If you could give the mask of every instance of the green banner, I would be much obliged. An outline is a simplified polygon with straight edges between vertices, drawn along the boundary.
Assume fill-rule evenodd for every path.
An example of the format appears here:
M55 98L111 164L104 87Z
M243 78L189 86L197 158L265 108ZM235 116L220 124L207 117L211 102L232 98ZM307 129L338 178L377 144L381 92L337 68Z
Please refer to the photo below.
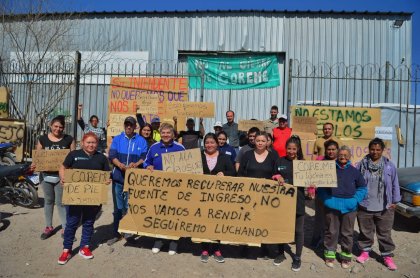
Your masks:
M202 81L204 78L204 89L210 89L224 90L231 89L236 90L254 88L268 88L280 86L280 78L277 57L273 55L260 56L238 57L208 57L192 56L188 57L189 81L189 87L193 89L198 89L202 87ZM204 70L204 77L202 75Z

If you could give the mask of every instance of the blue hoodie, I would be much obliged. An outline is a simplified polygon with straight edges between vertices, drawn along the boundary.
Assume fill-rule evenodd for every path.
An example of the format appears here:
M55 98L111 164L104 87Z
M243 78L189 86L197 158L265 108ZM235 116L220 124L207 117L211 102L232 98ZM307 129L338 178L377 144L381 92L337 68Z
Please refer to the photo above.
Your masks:
M367 193L367 187L364 179L360 172L355 168L351 165L350 160L343 168L336 162L337 174L337 181L338 185L337 188L319 188L317 192L319 197L324 203L325 206L331 209L338 210L343 214L358 210L357 209L359 204L365 197Z
M127 137L123 131L122 133L114 137L110 148L109 155L109 159L112 163L112 159L116 158L122 163L127 166L133 162L137 162L141 159L144 159L146 156L147 148L148 148L146 140L141 136L135 133L131 138ZM114 167L112 174L112 179L116 182L122 184L124 183L124 174L118 167Z

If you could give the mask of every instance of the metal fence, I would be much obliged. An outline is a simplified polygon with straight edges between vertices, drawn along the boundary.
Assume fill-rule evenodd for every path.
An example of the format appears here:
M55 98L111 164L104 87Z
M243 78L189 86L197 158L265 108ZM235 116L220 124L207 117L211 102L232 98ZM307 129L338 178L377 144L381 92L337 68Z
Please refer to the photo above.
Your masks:
M66 115L66 133L76 135L76 139L80 138L81 131L77 124L77 105L83 104L82 115L86 121L89 115L96 114L104 127L107 120L108 96L111 76L162 76L189 77L187 63L183 60L161 60L157 61L131 60L118 60L110 58L105 60L84 61L77 51L75 57L49 62L25 64L20 61L0 61L0 86L7 86L12 91L9 106L10 118L26 120L25 156L30 156L30 152L34 147L38 136L48 131L48 121L57 115ZM401 167L418 166L420 162L415 155L420 152L416 126L418 113L416 104L420 79L420 70L419 66L409 67L404 65L394 66L388 63L384 65L347 65L340 63L333 65L322 64L314 65L306 61L288 60L285 91L275 92L279 99L284 99L287 107L291 105L347 106L354 107L382 107L382 125L400 126L405 138L405 144L392 144L393 160ZM194 101L206 101L217 101L223 108L228 107L224 98L219 102L220 94L202 90L190 90L189 98ZM209 131L213 124L209 119L205 124ZM220 120L224 112L217 111L216 119ZM248 108L248 103L234 104ZM258 107L258 109L268 111L270 107ZM252 99L242 98L242 102L248 102ZM259 91L254 95L262 95Z
M367 64L363 65L348 65L341 63L330 65L323 63L315 65L307 61L299 61L290 59L288 67L288 82L287 97L289 105L339 106L346 107L379 107L382 111L382 126L397 126L401 129L404 140L404 144L399 144L397 140L393 140L392 149L392 158L399 167L420 166L420 160L415 156L419 151L420 142L417 133L418 108L416 104L419 100L420 70L419 66L407 66L403 64L394 66L389 63L382 65Z

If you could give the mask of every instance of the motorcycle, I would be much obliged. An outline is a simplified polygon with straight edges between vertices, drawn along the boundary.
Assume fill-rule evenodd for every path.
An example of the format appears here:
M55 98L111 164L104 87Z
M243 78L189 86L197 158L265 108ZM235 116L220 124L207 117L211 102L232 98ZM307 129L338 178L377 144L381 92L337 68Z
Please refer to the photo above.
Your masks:
M14 144L12 143L0 143L0 165L15 165L16 163L16 156L14 152L16 148Z
M39 177L36 175L30 175L28 171L30 164L18 164L9 166L1 165L0 168L0 196L4 197L8 200L14 205L17 205L29 208L32 208L38 204L38 196L37 187L39 183Z

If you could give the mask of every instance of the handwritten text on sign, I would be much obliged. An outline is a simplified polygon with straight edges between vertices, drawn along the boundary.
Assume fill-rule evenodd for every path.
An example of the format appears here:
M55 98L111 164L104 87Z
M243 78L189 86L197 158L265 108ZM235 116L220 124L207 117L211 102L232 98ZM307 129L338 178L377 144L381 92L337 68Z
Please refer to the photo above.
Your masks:
M158 114L158 108L159 96L156 94L143 94L137 102L138 106L139 107L137 111L138 113L147 114Z
M250 128L255 127L259 128L260 130L264 130L264 123L263 121L253 120L239 120L238 125L238 129L242 131L246 131L247 132Z
M189 117L210 117L210 118L214 117L215 109L214 103L210 102L166 102L166 116L173 116L182 117L180 116Z
M0 122L0 143L14 143L17 147L15 152L17 161L21 161L23 157L23 150L25 131L25 124L23 121L13 120L2 119Z
M67 149L60 149L56 150L34 150L33 153L33 162L36 166L36 171L48 171L57 172L62 164L63 164L65 158L69 152L71 150Z
M196 148L196 149L167 153L163 153L162 156L163 171L176 172L180 173L184 173L203 174L203 167L202 162L201 153L200 149Z
M109 114L109 125L107 129L107 136L115 136L121 134L122 131L124 131L124 120L129 116L134 117L136 120L136 116L133 114L116 114L113 113Z
M335 161L314 161L294 160L293 164L294 186L303 187L307 187L313 185L317 187L337 187L337 181L336 168Z
M110 177L110 172L93 170L70 169L66 169L64 179L62 203L66 205L95 205L106 204L108 193L108 185Z
M280 186L272 180L203 175L157 171L151 171L139 169L127 169L125 177L124 189L128 191L129 199L129 208L128 213L122 220L120 224L120 231L142 234L146 234L150 236L169 238L190 237L239 243L286 243L294 240L294 235L296 200L296 189L290 185Z
M375 135L375 126L381 126L381 110L378 108L366 108L344 107L335 107L327 106L329 107L309 106L292 106L291 109L292 116L304 116L315 117L319 120L317 121L318 129L318 135L323 136L322 128L323 124L329 122L334 125L334 136L341 138L345 137L357 139L372 139Z

